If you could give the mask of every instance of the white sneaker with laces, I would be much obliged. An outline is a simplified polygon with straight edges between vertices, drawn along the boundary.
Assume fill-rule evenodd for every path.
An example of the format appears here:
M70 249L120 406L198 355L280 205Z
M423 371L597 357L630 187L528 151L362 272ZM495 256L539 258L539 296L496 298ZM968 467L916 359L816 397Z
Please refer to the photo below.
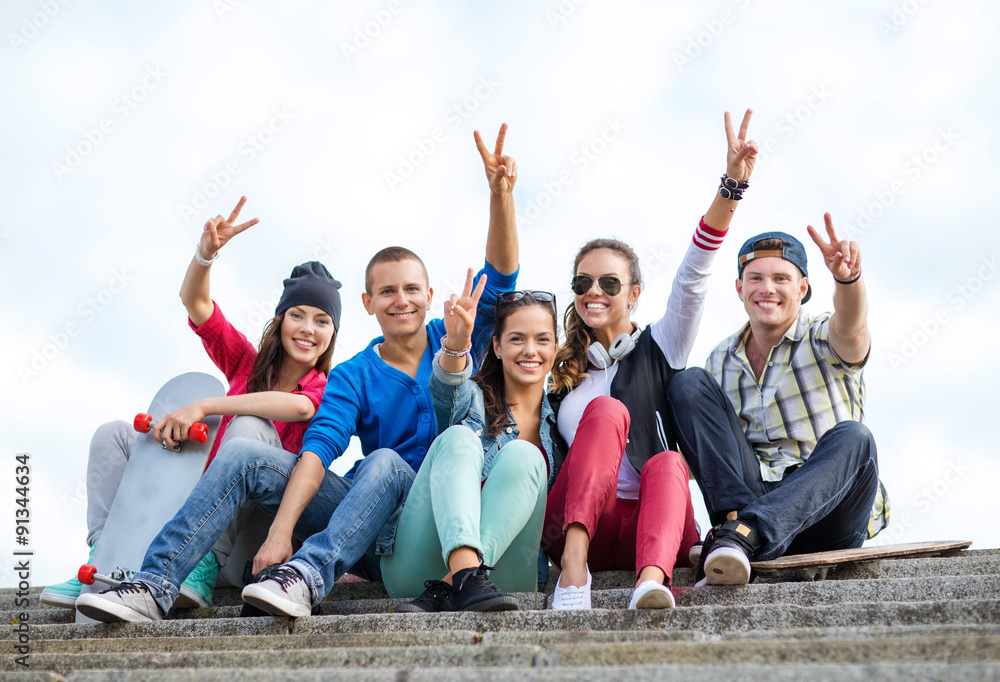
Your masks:
M103 622L136 622L161 621L165 615L145 585L141 583L124 582L113 588L99 593L84 593L76 600L76 609L85 616Z
M257 581L246 586L241 593L242 600L275 616L301 617L310 616L312 601L310 590L303 577L297 570L286 564L279 565L275 564L261 571Z
M591 609L591 593L592 577L588 569L586 582L584 586L576 586L560 587L561 573L557 581L556 586L554 591L551 608L554 610L580 610Z
M662 584L652 580L648 580L641 583L634 591L628 609L663 609L676 607L675 600L670 590Z

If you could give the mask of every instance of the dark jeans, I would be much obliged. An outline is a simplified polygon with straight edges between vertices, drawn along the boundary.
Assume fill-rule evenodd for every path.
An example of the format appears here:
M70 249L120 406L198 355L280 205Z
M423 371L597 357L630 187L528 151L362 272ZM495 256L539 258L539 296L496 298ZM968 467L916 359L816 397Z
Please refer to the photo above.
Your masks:
M867 525L879 484L876 447L871 433L863 424L853 421L841 422L821 436L808 460L777 483L762 481L759 461L748 441L731 402L710 374L701 368L690 368L676 375L670 381L668 392L675 432L681 450L702 491L712 524L722 523L728 512L737 511L740 519L756 529L765 542L753 558L757 560L773 559L783 555L859 547L867 537Z

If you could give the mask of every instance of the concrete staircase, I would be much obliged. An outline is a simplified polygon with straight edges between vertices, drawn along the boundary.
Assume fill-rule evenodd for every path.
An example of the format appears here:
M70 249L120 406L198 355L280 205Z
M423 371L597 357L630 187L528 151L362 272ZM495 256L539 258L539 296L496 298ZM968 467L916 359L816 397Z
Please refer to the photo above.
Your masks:
M0 590L5 655L0 661L0 679L37 680L216 680L230 682L239 677L275 680L524 680L766 680L773 682L797 680L1000 680L1000 550L978 550L947 558L882 560L842 567L823 582L768 581L742 587L692 588L693 570L677 569L673 585L678 607L670 611L626 611L633 576L619 571L594 575L594 611L556 612L547 609L555 577L551 575L545 592L519 595L521 611L496 614L397 614L380 583L339 583L314 617L300 618L238 618L241 604L237 590L217 590L214 608L172 612L165 622L146 624L75 625L70 610L42 606L34 595L26 612L30 641L29 670L17 664L18 617L13 590Z

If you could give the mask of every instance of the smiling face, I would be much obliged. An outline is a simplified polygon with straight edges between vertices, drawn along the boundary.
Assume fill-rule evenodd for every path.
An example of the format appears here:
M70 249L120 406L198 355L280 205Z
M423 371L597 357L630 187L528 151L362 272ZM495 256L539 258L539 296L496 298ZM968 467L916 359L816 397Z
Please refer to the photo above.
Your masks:
M630 308L638 298L641 287L628 285L632 277L628 263L621 255L608 249L600 248L587 253L580 259L575 275L588 275L594 279L590 289L583 294L575 295L575 308L584 323L595 330L606 330L612 338L624 331L631 331ZM600 288L598 279L604 276L614 276L622 282L621 292L613 296L606 293Z
M526 386L543 382L553 365L558 347L554 315L549 306L541 304L520 306L502 321L503 329L499 330L493 340L493 350L500 358L503 368L505 384L509 386L515 384Z
M797 319L802 300L808 288L808 282L794 264L776 256L751 260L745 268L740 279L736 280L737 293L743 301L752 326L762 330L784 333Z
M285 353L285 361L311 367L315 366L319 358L329 347L334 334L334 326L331 316L319 308L307 305L296 305L285 311L280 330L282 347Z
M375 316L385 337L402 337L422 332L426 315L431 303L433 292L429 285L423 265L418 261L411 259L378 263L372 267L372 280L370 292L362 293L362 301L368 313Z

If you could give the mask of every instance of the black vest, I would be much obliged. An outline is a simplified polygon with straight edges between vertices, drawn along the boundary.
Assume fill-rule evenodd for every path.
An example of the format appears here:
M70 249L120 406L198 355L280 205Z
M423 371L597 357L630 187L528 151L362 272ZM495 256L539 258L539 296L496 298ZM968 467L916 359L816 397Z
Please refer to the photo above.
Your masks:
M651 335L651 327L647 327L641 334L632 352L620 362L611 386L610 396L624 403L629 412L631 420L626 452L634 468L639 472L649 459L663 451L677 449L666 393L669 379L680 370L670 367L662 351ZM556 414L567 391L549 395L550 404Z

